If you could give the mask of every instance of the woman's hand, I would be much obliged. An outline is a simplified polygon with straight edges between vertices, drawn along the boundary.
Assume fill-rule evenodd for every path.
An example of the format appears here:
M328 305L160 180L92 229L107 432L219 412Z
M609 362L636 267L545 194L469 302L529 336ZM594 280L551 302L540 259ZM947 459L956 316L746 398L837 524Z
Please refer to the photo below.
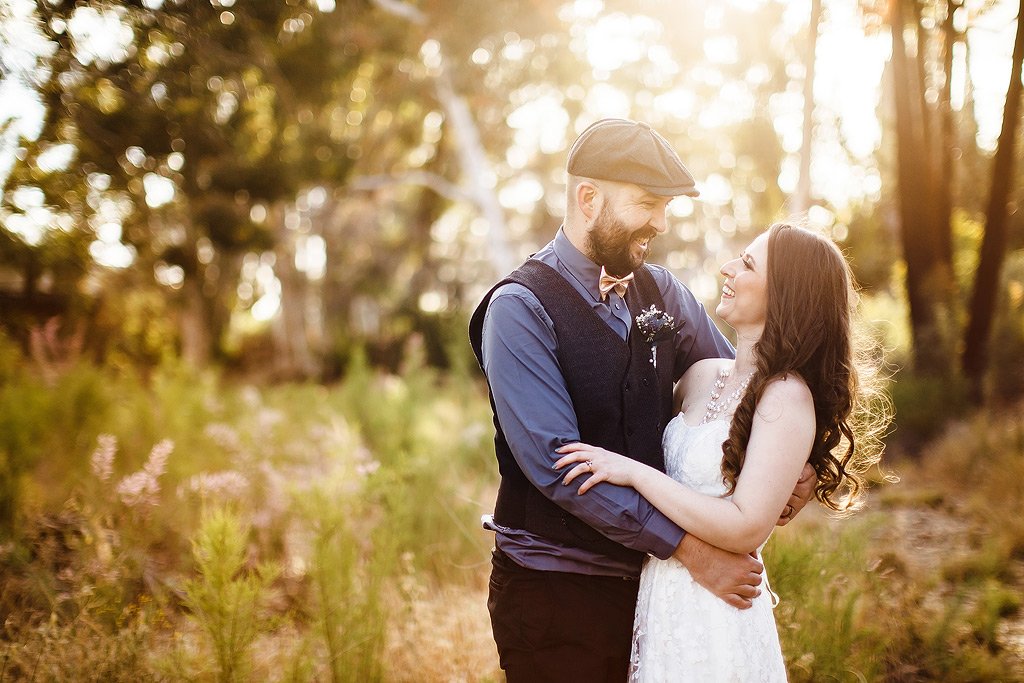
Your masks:
M637 469L642 464L623 456L601 448L582 443L573 443L557 448L556 452L565 456L555 463L554 468L561 469L575 462L580 463L568 471L562 483L566 486L581 474L592 473L591 477L581 484L577 494L582 494L598 483L603 482L632 487Z

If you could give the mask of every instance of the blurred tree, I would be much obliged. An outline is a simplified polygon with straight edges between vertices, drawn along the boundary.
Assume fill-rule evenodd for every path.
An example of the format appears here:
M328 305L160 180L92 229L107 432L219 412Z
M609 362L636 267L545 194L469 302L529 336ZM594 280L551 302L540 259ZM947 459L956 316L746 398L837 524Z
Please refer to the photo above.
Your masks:
M80 236L95 233L106 219L97 205L117 204L121 239L133 251L132 271L139 286L153 286L153 274L176 305L182 356L200 366L218 351L236 299L239 271L245 252L266 250L293 229L268 223L267 218L288 216L283 207L314 181L331 185L342 183L359 151L346 127L347 88L340 104L335 90L361 64L365 53L384 51L391 32L376 34L359 18L370 9L365 3L345 3L337 12L322 12L308 2L236 6L198 0L172 3L40 2L37 7L56 50L45 90L49 101L41 140L75 147L75 168L59 175L77 182L76 211L69 212ZM73 33L84 15L126 32L121 53L101 59L86 52L88 36ZM296 330L295 344L302 341L305 330ZM282 261L295 258L293 248ZM26 155L28 169L35 155Z
M462 336L458 318L484 285L550 239L562 216L565 153L576 133L599 117L624 116L647 120L670 139L704 188L700 201L673 203L673 230L657 242L657 256L704 296L712 296L717 262L788 209L807 205L819 227L831 227L850 250L862 281L884 287L892 277L897 241L903 248L919 370L942 373L950 357L935 343L960 323L950 264L964 262L948 243L953 212L961 246L980 212L973 183L988 163L978 151L963 10L958 0L864 2L866 27L890 25L893 54L885 88L897 114L874 158L852 150L825 96L812 113L813 36L837 30L831 1L793 5L781 2L703 3L692 0L497 3L480 0L290 0L286 3L230 3L222 0L38 1L35 6L53 53L41 53L36 71L47 105L41 136L23 144L0 215L0 287L13 280L17 290L0 296L4 325L21 324L5 313L21 306L37 325L56 312L80 311L92 321L92 343L148 364L166 356L170 344L193 363L224 359L282 378L335 376L361 346L373 361L397 369L409 344L422 342L430 362L446 364ZM857 187L845 207L820 185L808 188L811 131L825 169L843 155L890 194L878 205L876 192ZM15 227L31 218L48 225L30 241ZM104 50L89 40L89 18L108 34ZM168 324L139 319L167 315Z
M1021 116L1022 66L1024 59L1024 0L1018 8L1016 34L1012 56L1010 77L1004 106L1002 124L996 153L992 167L992 178L983 237L970 305L968 309L969 319L964 338L963 368L970 382L973 399L979 403L982 398L982 383L989 364L989 346L996 306L999 299L1002 268L1006 256L1010 215L1009 206L1015 176L1018 153L1018 134Z
M906 268L905 280L913 339L915 369L922 374L942 374L949 371L953 329L947 329L953 319L953 290L950 211L948 199L952 194L951 174L945 173L943 161L954 144L943 135L941 98L928 97L927 90L943 86L952 76L946 69L946 60L932 60L931 36L923 20L921 3L916 0L893 0L888 6L892 53L892 93L896 116L896 154L900 237ZM929 17L929 27L936 23ZM953 4L944 5L949 12Z
M814 127L814 83L816 48L822 11L822 0L811 0L811 9L807 37L807 46L804 59L803 112L802 140L800 154L800 166L798 184L791 205L794 213L801 214L809 209L811 197L811 174L812 146Z

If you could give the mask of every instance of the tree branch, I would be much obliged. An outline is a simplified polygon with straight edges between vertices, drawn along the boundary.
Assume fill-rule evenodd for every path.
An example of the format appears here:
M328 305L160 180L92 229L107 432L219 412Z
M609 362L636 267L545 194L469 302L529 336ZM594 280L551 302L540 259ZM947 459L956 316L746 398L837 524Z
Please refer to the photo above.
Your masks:
M379 8L387 12L405 19L420 26L424 26L427 21L426 16L417 8L406 2L399 0L373 0L373 4Z
M349 187L354 190L370 191L386 187L400 185L418 185L426 187L440 195L454 201L464 202L476 205L476 200L470 193L439 175L425 171L412 171L399 175L386 175L364 176L352 179L349 183Z

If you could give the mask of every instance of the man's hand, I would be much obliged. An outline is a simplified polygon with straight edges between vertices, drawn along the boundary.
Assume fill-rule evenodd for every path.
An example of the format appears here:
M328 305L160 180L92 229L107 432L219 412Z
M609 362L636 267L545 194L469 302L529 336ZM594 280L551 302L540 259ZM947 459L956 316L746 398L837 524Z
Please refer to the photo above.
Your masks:
M810 499L813 494L816 481L816 472L808 462L802 470L800 477L777 523L777 526L783 526L787 524L800 512Z
M762 593L758 587L762 581L763 564L749 554L732 553L713 546L690 534L686 534L673 555L682 563L699 584L727 603L740 609L746 609L752 606L752 600Z

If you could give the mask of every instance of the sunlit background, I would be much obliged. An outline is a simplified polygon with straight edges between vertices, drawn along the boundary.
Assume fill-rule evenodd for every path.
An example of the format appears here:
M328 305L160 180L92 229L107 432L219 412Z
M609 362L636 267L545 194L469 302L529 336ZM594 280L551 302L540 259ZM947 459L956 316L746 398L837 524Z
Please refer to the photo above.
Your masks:
M899 484L873 470L867 508L850 520L829 520L811 508L774 535L765 557L781 602L775 614L791 681L1024 680L1024 524L1017 513L1024 501L1024 183L1021 171L1022 3L1007 0L324 0L0 0L0 657L0 680L501 680L486 613L489 536L478 527L481 514L492 510L497 479L486 385L468 346L466 322L484 290L553 237L565 211L565 154L578 133L603 116L647 120L673 144L698 181L700 197L670 203L670 231L654 241L652 261L666 265L714 310L720 266L773 221L796 219L838 241L862 286L857 324L896 406L884 464L902 476Z
M182 223L208 188L191 186L207 151L167 128L157 150L125 129L120 140L87 152L117 157L116 173L84 159L72 115L58 110L70 100L43 94L57 87L78 88L110 122L137 105L151 118L173 121L183 93L160 74L191 48L162 29L147 30L137 23L146 12L174 14L177 5L148 0L140 12L102 2L54 13L45 28L34 2L15 0L6 6L2 49L5 76L0 87L0 179L5 195L2 225L11 239L40 250L56 231L90 236L81 287L95 291L114 277L110 271L140 269L162 288L183 289L189 264L165 257L187 244L199 271L218 266L226 250L241 252L230 266L236 282L227 337L254 330L282 315L281 257L312 285L315 298L338 267L329 241L360 241L358 232L347 233L342 214L374 196L378 232L402 231L423 185L444 197L431 211L428 260L435 271L415 300L426 315L464 308L497 276L550 239L562 210L563 157L575 134L595 120L613 115L647 120L671 139L699 180L700 199L678 198L671 207L675 235L661 242L656 259L668 265L706 302L715 298L718 264L771 221L795 214L843 242L858 221L877 221L880 230L897 230L884 211L894 192L885 130L893 106L885 88L892 47L884 4L825 1L817 25L812 103L803 97L812 4L736 0L718 3L626 2L536 2L508 10L525 29L501 31L467 12L471 5L381 3L369 10L315 2L277 27L282 45L347 12L365 21L417 27L391 55L341 67L334 57L313 66L332 96L316 95L289 114L275 98L272 74L233 63L223 75L200 58L183 56L210 71L200 98L209 125L223 127L237 144L266 144L280 165L265 164L265 173L294 174L303 154L332 170L319 177L311 167L289 182L293 195L235 189L232 210L245 209L253 231L276 235L277 250L260 251L242 243L227 245ZM993 153L1000 126L1013 40L1015 4L975 0L956 7L952 23L963 38L953 46L951 104L957 114L968 107L976 122L975 142L980 155ZM388 312L371 287L357 294L344 321L372 335ZM125 82L104 77L135 63L153 71L147 90L120 94ZM233 2L215 0L209 17L226 36L241 30ZM36 181L76 177L75 201L48 196ZM74 67L56 75L54 37L68 38ZM322 348L325 311L315 305L305 333ZM377 234L373 245L339 245L360 268L360 251L395 248ZM801 155L809 156L809 192L797 202ZM325 137L317 147L294 129L316 126ZM8 258L1 282L16 289L20 279ZM812 106L810 149L803 148L805 106ZM153 239L134 240L127 225L143 223ZM282 132L304 148L290 153L277 145ZM265 99L267 130L257 131L260 101ZM407 142L402 150L390 149L389 130ZM933 103L942 84L936 81L923 95ZM395 263L394 273L426 265ZM337 155L352 163L339 175ZM921 24L934 29L940 19L936 14ZM363 38L349 36L343 52ZM24 171L10 176L18 159Z

